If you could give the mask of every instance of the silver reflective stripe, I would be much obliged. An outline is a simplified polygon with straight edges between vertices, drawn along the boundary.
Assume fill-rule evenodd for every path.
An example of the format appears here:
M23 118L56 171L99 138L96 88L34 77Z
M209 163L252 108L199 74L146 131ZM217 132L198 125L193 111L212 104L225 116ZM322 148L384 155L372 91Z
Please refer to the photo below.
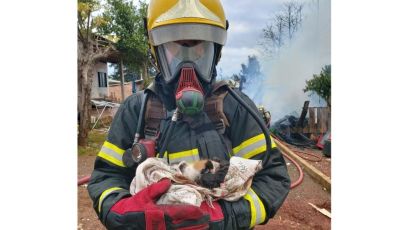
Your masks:
M105 146L102 146L101 150L99 150L114 158L122 162L122 155L109 148Z
M262 208L260 206L257 195L256 195L252 189L251 188L248 192L248 195L249 193L255 206L256 216L256 224L262 223L263 222L262 215Z
M199 155L191 155L193 156L189 156L177 158L171 159L170 157L170 162L171 164L178 163L182 161L184 161L188 163L189 163L200 160ZM171 155L172 157L172 152Z
M225 44L227 37L227 31L221 27L204 24L188 23L190 24L175 24L160 26L154 29L149 32L149 38L152 44L156 46L172 41L183 40L202 40L214 42L223 45Z
M263 140L260 140L243 148L235 154L235 156L242 157L244 157L244 155L252 151L253 150L263 146L264 145L266 145L266 143L265 139L261 139Z
M251 216L250 228L254 227L256 225L261 223L265 220L266 216L266 213L265 208L262 202L254 191L253 191L251 187L248 192L245 194L244 199L246 199L249 203L250 204Z

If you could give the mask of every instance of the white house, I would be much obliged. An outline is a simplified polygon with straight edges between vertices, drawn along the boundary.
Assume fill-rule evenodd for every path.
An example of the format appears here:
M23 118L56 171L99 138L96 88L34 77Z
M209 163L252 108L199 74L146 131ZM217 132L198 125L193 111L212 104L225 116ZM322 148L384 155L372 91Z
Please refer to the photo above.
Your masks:
M103 62L99 62L94 66L93 75L93 79L91 93L91 99L100 99L109 97L108 77L107 74L108 70L107 63Z
M118 102L122 102L122 95L121 90L123 89L125 98L129 96L136 91L142 90L143 84L142 76L139 76L139 78L133 82L124 82L123 87L121 87L121 82L117 80L109 79L107 74L108 72L108 63L103 61L99 61L94 67L93 72L93 79L91 91L91 100L106 100Z

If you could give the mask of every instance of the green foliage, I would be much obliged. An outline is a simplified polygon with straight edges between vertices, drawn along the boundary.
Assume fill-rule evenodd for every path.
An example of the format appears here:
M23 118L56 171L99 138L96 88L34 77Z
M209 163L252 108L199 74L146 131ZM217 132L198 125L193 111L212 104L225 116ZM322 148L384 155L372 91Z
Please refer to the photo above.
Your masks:
M79 103L79 111L81 116L85 118L80 121L79 136L79 145L85 145L89 127L89 107L91 106L89 101L91 89L92 77L87 77L91 72L92 68L95 63L103 58L119 54L125 68L131 73L138 74L142 73L146 75L148 67L148 50L147 39L145 35L143 19L146 15L147 11L147 4L141 1L139 7L135 7L132 1L128 0L77 0L77 4L78 51L78 66L79 92L81 96ZM82 100L86 101L83 104Z
M306 85L304 89L303 90L304 92L311 91L315 92L321 97L326 100L327 103L330 108L331 104L331 65L325 65L322 69L319 75L314 74L312 79L306 81Z
M115 46L121 53L124 65L130 74L139 75L144 67L144 63L147 63L148 59L148 43L147 38L145 35L145 30L143 20L147 13L147 5L145 2L139 1L139 6L138 8L134 6L132 1L122 0L107 0L104 13L102 15L104 21L111 22L99 27L99 31L103 34L108 35L115 35L117 40Z
M145 35L144 19L147 14L148 4L143 1L139 1L139 7L135 7L132 0L107 0L104 5L101 0L78 0L77 10L78 12L78 34L83 43L86 43L88 39L93 39L91 35L99 35L115 43L115 47L121 54L125 67L131 73L138 75L143 71L142 68L147 68L148 58L148 41Z
M96 11L100 10L101 6L99 0L78 0L77 3L77 16L78 36L85 42L89 39L91 34L94 30L95 29L102 24L104 24L100 17L94 15ZM98 18L95 21L94 18Z

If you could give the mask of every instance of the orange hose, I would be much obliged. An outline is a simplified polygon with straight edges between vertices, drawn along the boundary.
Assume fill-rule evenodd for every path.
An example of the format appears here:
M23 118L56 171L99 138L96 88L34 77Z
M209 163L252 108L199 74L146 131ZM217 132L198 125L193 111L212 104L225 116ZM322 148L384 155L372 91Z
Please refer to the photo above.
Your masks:
M88 183L90 181L90 177L92 176L89 175L87 176L86 176L78 180L78 186Z
M297 169L299 174L299 177L295 182L291 183L290 188L291 189L292 189L299 185L303 182L304 174L302 169L300 165L288 155L286 153L282 152L283 155L296 166ZM276 138L272 133L271 135L275 140L283 144L283 143Z
M320 162L322 159L322 157L316 155L311 153L301 151L297 150L291 150L294 152L300 157L306 160L313 162ZM308 157L301 155L303 154L308 155L315 158L316 159L308 158Z
M285 153L282 152L283 155L290 161L295 165L299 173L299 177L295 182L291 183L290 188L291 189L301 184L303 180L304 176L304 174L301 167L300 166L300 165Z

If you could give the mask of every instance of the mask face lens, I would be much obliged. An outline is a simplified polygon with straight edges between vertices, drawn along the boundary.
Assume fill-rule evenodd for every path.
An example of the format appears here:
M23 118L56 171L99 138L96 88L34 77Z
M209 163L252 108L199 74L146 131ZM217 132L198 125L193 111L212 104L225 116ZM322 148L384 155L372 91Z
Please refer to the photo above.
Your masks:
M179 40L181 41L170 42L162 44L158 48L160 62L163 68L164 72L163 74L166 81L168 82L174 79L175 75L182 63L186 62L195 63L195 69L203 80L209 82L211 78L211 70L214 57L214 43L206 41L192 40Z

